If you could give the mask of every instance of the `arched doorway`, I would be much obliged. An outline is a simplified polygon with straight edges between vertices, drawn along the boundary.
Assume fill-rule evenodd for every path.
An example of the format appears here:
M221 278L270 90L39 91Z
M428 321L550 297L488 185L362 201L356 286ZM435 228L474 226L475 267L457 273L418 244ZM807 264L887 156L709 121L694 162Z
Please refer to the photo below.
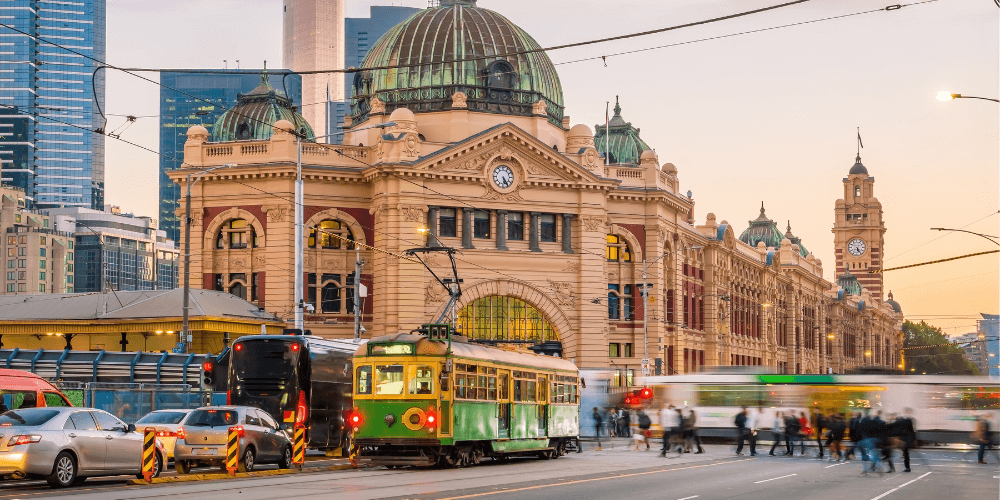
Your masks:
M559 337L551 322L536 307L517 297L494 295L479 298L464 306L458 313L459 332L474 342L495 345L512 345L549 355L562 355L562 346Z

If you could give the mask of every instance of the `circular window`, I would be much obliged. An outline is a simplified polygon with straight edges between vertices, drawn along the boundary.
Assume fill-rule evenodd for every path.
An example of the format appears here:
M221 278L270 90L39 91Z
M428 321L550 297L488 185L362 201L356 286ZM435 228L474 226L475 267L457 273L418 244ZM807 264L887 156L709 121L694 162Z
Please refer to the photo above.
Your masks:
M250 127L247 122L242 122L237 126L236 135L237 140L246 140L251 138L251 131Z

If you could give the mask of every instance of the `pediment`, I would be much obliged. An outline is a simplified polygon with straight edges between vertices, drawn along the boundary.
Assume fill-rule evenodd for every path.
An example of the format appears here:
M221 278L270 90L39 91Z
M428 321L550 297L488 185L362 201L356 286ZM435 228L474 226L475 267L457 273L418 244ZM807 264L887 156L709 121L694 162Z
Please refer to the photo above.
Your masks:
M500 164L509 165L517 174L519 183L524 186L541 185L556 185L593 186L602 185L613 186L618 182L597 176L586 168L578 164L516 126L508 123L493 128L415 162L415 168L446 175L487 177L494 167Z

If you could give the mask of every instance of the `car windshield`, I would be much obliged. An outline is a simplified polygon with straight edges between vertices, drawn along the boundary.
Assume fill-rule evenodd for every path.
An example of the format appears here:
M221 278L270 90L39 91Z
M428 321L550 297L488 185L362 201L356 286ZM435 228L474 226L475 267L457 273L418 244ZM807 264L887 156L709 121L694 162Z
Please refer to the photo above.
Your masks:
M238 420L237 412L233 410L219 410L212 409L208 410L194 410L185 421L183 425L190 426L224 426L235 425Z
M42 425L50 420L60 412L55 410L39 409L24 409L8 411L0 415L0 428L13 427L30 427Z
M160 412L154 412L148 414L136 422L136 425L143 424L179 424L187 414L187 412L178 412L162 411Z

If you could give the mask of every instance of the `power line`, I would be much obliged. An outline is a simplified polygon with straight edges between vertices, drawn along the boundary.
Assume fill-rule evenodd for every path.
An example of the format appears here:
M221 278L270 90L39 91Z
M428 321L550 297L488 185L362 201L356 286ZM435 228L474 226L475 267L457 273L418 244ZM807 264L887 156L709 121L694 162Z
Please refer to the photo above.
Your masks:
M933 242L954 234L954 232L946 232L924 243L905 251L885 259L887 261L888 261L922 247L927 245ZM960 227L959 229L964 229L990 217L1000 214L1000 210L997 210Z
M934 264L972 257L996 253L1000 253L1000 250L992 250L988 251L980 252L942 259L892 268L873 270L869 271L868 274L877 274L885 272L910 268Z

